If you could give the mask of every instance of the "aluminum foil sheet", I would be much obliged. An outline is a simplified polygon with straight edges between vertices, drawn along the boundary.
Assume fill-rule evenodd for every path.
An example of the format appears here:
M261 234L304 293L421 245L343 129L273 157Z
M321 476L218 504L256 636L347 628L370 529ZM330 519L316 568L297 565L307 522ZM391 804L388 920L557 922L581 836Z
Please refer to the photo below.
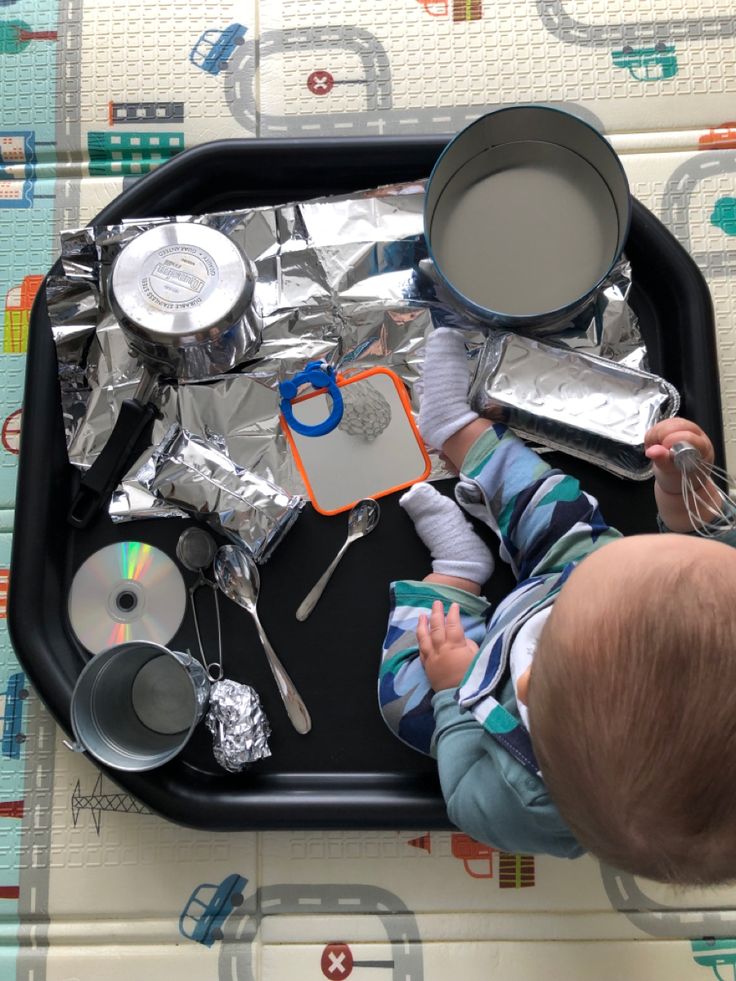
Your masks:
M284 488L288 494L307 496L279 423L277 384L315 360L324 359L344 375L375 366L389 367L405 381L413 407L418 410L425 338L436 325L464 328L472 357L476 358L486 334L438 292L427 257L423 231L424 182L418 182L301 203L198 216L134 220L114 226L85 228L62 235L63 275L49 279L47 297L57 355L70 462L83 469L90 466L106 442L122 400L134 392L141 372L106 301L111 264L122 247L141 231L166 221L191 221L207 224L234 238L255 263L258 272L253 304L263 323L262 345L254 358L232 373L204 382L163 384L159 391L161 418L153 428L154 449L174 423L207 443L216 438L233 463ZM628 298L631 286L629 263L622 261L598 295L589 315L572 323L554 339L560 344L637 367L645 366L646 354ZM135 477L146 457L133 466L109 506L114 520L180 513L180 506L161 496L153 497ZM449 475L438 457L434 456L433 478Z
M260 476L240 467L213 445L174 425L163 438L137 475L138 482L154 497L165 500L184 512L204 517L217 531L226 535L237 544L245 544L258 564L265 562L296 519L304 503L301 497L289 495L281 488Z
M212 684L210 691L209 709L205 721L213 737L213 754L217 763L230 772L239 772L249 764L272 755L267 741L271 731L269 723L262 708L258 694L252 687L226 679Z
M594 463L615 474L637 480L651 476L651 465L645 454L644 438L647 430L659 420L676 414L681 400L675 388L662 378L629 367L506 332L490 335L483 348L471 392L471 404L478 413L506 423L520 435Z

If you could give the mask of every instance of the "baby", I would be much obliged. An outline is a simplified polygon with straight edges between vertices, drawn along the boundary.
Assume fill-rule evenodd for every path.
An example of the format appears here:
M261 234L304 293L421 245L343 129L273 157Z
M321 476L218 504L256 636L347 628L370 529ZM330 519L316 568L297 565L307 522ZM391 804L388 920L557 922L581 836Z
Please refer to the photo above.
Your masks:
M712 462L713 446L698 425L680 418L661 422L647 433L647 455L653 463L661 530L682 533L625 537L605 523L595 499L580 490L577 480L551 468L503 425L479 418L467 404L468 372L463 333L442 328L433 332L427 346L419 427L427 444L440 450L461 476L454 493L461 507L490 526L500 538L500 553L519 579L516 587L494 611L480 594L493 569L493 557L454 503L426 483L415 485L400 501L432 555L432 572L423 582L399 581L391 585L391 611L379 679L379 701L386 722L405 743L435 757L450 820L469 835L507 851L576 857L586 850L618 869L680 885L717 883L736 879L736 704L736 552L733 532L713 541L694 535L668 448L686 439Z

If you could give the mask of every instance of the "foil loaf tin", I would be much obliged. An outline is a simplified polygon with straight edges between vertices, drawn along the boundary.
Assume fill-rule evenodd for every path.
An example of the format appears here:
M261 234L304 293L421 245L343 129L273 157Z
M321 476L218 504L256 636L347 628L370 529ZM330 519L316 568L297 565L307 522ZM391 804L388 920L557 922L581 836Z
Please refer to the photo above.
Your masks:
M236 465L284 489L287 496L307 496L279 422L277 384L320 358L345 375L377 366L389 367L403 380L415 411L420 403L425 339L436 326L463 328L471 360L476 360L485 336L467 313L457 309L427 271L427 251L423 233L424 181L336 197L192 217L136 219L114 226L88 227L62 235L63 275L48 279L47 300L58 359L63 412L70 462L81 469L89 467L105 444L123 399L134 393L142 372L106 299L111 268L122 247L146 230L167 222L197 222L216 229L231 237L256 266L253 307L263 331L260 349L233 372L202 381L161 385L159 396L160 419L154 423L151 449L135 464L114 495L109 510L114 521L183 514L182 505L150 492L137 478L173 424L227 456ZM628 299L632 283L629 263L621 260L598 292L591 311L570 323L554 337L557 344L637 367L646 366L646 351ZM450 475L441 460L435 455L431 479Z
M507 332L496 332L487 339L481 352L471 392L471 405L476 412L507 424L519 435L593 463L621 477L643 480L651 476L651 465L645 454L644 438L648 429L661 419L676 415L680 402L679 394L673 386L660 377L622 365Z

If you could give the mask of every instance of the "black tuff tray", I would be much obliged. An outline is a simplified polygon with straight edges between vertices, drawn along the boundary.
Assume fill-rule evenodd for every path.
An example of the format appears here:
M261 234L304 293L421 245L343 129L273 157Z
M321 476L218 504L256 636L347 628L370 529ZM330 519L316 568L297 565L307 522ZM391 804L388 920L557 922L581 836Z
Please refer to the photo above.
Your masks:
M161 815L184 824L212 830L311 828L436 828L449 826L433 761L404 747L385 727L377 707L376 680L388 609L388 583L395 578L422 578L429 570L429 558L394 496L383 499L379 528L349 550L312 616L300 625L293 611L345 539L346 517L322 517L308 507L263 569L260 611L266 629L312 714L313 731L300 737L288 722L248 615L227 601L222 601L226 675L250 683L259 691L272 724L272 757L235 776L214 765L204 725L178 759L158 770L138 775L106 771L109 777ZM78 477L66 458L54 349L42 289L31 317L9 604L9 623L15 651L38 693L68 733L71 690L87 658L71 633L65 608L73 573L92 552L109 543L127 539L152 543L174 557L175 543L187 521L171 519L113 525L105 515L83 532L74 531L64 520ZM446 140L388 138L332 141L220 141L186 151L124 192L97 216L95 223L108 224L125 218L194 213L289 201L425 177ZM627 249L633 269L632 301L649 348L652 368L676 385L683 397L682 412L707 429L723 462L723 442L713 314L709 291L697 267L661 223L636 201ZM555 455L549 459L578 476L586 489L597 496L608 521L628 534L656 530L651 484L624 481L572 458ZM499 562L486 594L497 602L514 584L509 569ZM197 650L190 614L170 646Z

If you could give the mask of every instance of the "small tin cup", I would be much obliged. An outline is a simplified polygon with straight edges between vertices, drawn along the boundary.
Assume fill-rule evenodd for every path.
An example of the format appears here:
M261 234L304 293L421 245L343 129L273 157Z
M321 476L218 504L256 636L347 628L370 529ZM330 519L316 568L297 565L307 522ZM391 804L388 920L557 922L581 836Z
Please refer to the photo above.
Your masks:
M209 694L209 682L204 668L188 654L172 651L160 645L146 642L132 642L113 647L94 656L83 669L74 688L71 701L71 724L77 744L71 748L86 752L105 765L124 771L146 771L162 765L172 759L184 748L207 706Z
M473 122L450 142L436 163L427 185L424 218L425 235L436 279L455 303L483 324L526 332L545 332L570 320L587 306L620 257L628 234L631 209L630 190L621 162L608 142L592 127L570 113L544 106L515 106L494 111ZM480 324L470 322L467 327L475 330Z

